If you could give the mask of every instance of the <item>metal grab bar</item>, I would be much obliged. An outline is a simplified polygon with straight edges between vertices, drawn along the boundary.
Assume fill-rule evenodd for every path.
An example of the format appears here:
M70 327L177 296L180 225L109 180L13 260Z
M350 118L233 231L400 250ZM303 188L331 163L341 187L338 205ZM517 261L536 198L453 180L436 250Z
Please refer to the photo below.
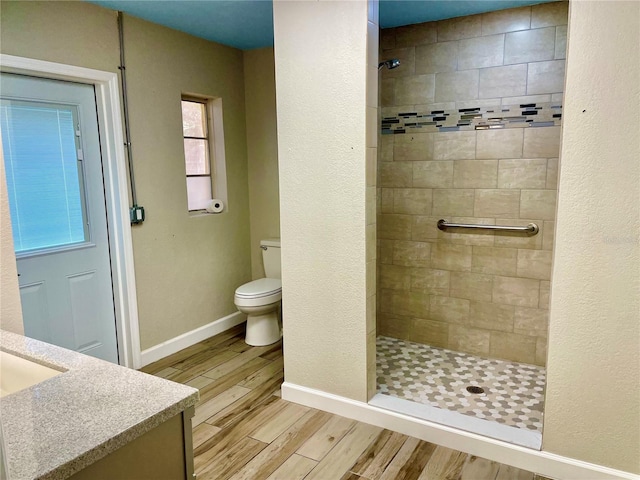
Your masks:
M526 226L511 226L493 225L471 224L450 223L443 219L440 219L437 223L437 228L443 231L449 228L455 228L478 229L498 231L522 232L531 236L535 235L539 232L539 228L537 224L531 223Z

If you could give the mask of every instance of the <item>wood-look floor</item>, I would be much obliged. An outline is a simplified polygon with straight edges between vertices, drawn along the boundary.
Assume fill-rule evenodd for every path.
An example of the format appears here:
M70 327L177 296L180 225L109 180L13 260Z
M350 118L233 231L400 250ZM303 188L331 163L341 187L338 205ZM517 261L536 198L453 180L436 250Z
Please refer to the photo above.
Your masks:
M198 480L235 480L299 480L363 480L425 480L530 480L541 478L531 473L423 441L384 429L279 399L283 373L283 361L281 343L265 347L249 347L243 341L244 332L240 326L188 348L143 368L145 372L198 388L201 396L193 420L194 463Z

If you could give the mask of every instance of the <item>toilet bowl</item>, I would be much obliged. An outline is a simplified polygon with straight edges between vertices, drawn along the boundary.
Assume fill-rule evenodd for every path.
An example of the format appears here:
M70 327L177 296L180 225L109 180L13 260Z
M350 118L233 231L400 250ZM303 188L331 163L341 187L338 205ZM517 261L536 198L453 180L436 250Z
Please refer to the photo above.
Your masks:
M252 346L263 346L273 344L281 338L281 331L279 321L279 312L282 295L281 280L272 278L262 278L243 285L235 289L234 302L239 311L247 315L247 322L245 342Z

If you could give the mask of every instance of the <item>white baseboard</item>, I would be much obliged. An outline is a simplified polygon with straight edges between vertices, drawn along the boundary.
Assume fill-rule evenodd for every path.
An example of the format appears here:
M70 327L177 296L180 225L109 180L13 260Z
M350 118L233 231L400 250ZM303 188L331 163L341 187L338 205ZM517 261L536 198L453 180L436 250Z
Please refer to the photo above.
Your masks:
M195 344L206 339L223 332L246 321L246 316L240 312L236 312L232 314L214 321L208 324L178 336L141 352L140 357L141 367L147 365Z
M543 451L539 451L456 429L451 427L420 419L321 391L285 382L282 386L282 395L283 399L412 436L433 443L553 478L565 480L602 480L609 479L640 480L640 476Z

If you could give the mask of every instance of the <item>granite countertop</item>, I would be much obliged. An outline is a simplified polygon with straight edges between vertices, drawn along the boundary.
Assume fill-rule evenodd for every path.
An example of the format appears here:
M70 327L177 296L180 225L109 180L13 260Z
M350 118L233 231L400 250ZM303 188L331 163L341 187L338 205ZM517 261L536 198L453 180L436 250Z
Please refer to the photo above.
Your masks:
M10 480L45 479L50 480L65 479L128 443L195 404L198 399L198 390L16 334L0 331L0 349L4 351L65 372L31 387L4 397L0 400L0 414L7 472Z

